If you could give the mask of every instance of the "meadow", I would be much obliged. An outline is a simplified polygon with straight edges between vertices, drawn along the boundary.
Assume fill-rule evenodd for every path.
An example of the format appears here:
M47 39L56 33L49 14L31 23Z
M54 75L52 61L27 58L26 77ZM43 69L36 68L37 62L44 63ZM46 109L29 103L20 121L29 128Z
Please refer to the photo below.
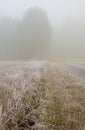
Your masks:
M0 64L0 130L85 130L85 88L84 84L81 84L81 82L77 82L71 74L72 70L66 71L66 67L65 63L64 65L54 62L50 62L37 60L31 60L27 62L14 62L4 63Z

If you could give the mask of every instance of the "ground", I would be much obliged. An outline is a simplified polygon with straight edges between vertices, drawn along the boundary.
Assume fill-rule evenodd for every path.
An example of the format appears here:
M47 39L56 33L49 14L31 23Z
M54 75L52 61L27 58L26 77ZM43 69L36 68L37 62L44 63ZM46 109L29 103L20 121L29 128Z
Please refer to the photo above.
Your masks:
M31 60L27 62L1 62L0 65L0 130L52 130L85 130L85 64L81 64L61 63L51 62L36 60Z

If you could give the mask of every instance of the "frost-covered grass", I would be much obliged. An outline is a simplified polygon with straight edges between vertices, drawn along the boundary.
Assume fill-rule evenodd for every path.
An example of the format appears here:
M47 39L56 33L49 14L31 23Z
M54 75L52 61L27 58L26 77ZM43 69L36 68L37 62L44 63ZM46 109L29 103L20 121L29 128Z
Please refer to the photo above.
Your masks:
M22 63L11 67L0 72L0 130L85 130L85 88L84 86L80 86L71 81L68 74L62 70L58 64L44 61L30 61L26 63Z

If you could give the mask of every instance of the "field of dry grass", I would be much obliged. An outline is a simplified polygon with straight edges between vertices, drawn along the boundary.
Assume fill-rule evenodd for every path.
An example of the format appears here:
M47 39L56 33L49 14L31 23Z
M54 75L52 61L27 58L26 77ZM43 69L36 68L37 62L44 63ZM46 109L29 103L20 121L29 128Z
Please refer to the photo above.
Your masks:
M85 130L85 86L76 82L76 79L75 81L73 76L73 79L70 74L66 70L63 66L58 64L44 61L28 61L30 62L22 63L17 63L9 64L8 66L3 64L0 68L0 130Z

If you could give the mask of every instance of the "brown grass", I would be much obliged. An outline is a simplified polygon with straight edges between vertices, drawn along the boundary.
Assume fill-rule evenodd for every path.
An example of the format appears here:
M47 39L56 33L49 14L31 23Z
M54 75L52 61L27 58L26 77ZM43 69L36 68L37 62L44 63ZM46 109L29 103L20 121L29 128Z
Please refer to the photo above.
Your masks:
M58 64L42 61L30 61L30 62L22 64L12 69L7 69L6 71L2 71L0 74L0 126L0 130L85 130L85 87L74 83L72 82L71 84L71 79L70 79L68 74L60 69Z

